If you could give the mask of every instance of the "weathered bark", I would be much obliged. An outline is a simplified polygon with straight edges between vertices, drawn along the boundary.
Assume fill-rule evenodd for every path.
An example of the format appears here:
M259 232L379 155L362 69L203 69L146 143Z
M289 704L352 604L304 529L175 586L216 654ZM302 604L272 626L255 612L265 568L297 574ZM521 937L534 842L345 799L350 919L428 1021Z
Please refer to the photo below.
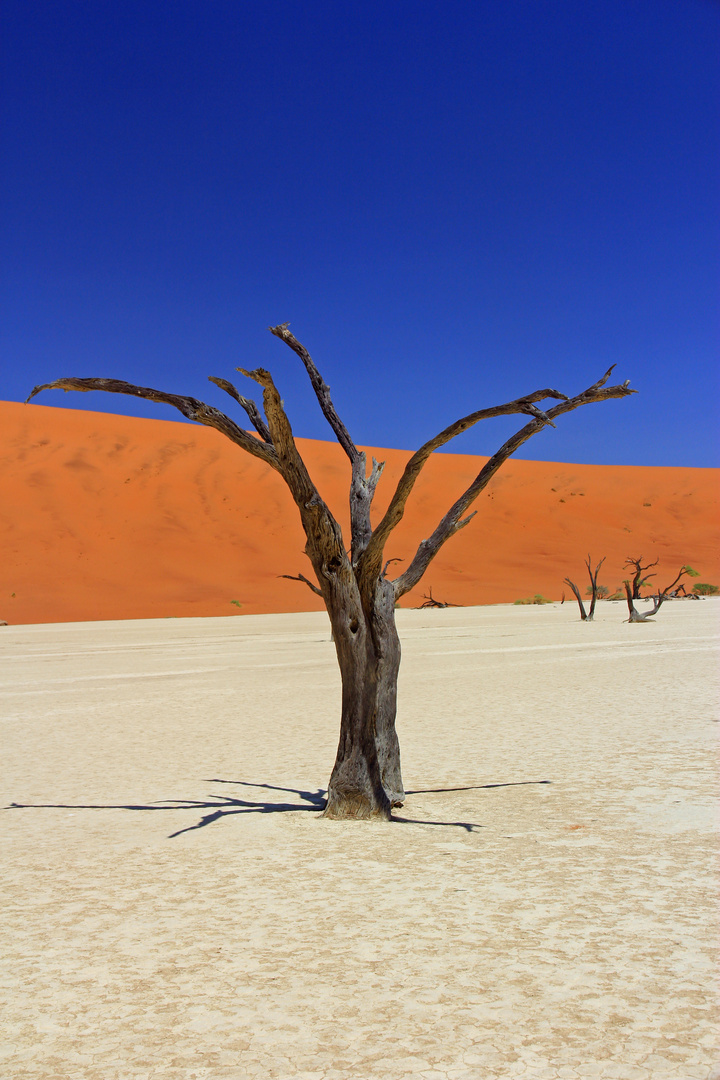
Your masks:
M378 700L387 688L382 677L382 662L374 638L372 620L363 612L358 593L354 588L349 595L342 590L333 595L328 607L342 682L341 720L339 741L335 764L330 778L325 816L331 818L390 818L391 800L383 784L381 756L386 756L387 740L383 740L382 753L379 745L378 716ZM391 719L394 726L394 707Z
M631 589L632 591L632 599L641 599L640 592L640 588L649 581L649 578L657 575L649 574L643 579L643 572L658 565L659 559L644 566L641 565L642 555L637 558L628 557L625 561L625 566L634 570Z
M676 586L682 577L687 574L693 576L697 573L689 567L684 565L680 570L675 579L664 589L654 596L648 598L653 600L653 609L641 614L634 606L633 600L636 598L629 582L625 579L624 584L629 612L628 622L632 623L645 622L657 613L666 599L677 594ZM639 564L640 560L627 560L627 562ZM650 565L657 565L658 560Z
M579 590L575 584L568 578L564 579L564 583L570 587L574 594L579 605L580 612L582 621L593 621L597 598L598 586L597 580L600 569L605 558L601 559L593 571L592 567L591 556L587 555L586 564L591 584L591 601L589 610L586 614L586 612Z
M629 581L625 579L624 584L629 612L628 623L638 623L645 622L657 613L660 607L666 598L665 594L661 593L657 596L652 598L654 602L653 610L641 613L634 606L631 586Z
M581 596L578 588L575 583L568 578L564 579L564 581L571 589L578 603L580 612L581 620L586 621L589 619Z
M410 459L381 522L372 529L371 505L384 465L374 460L368 475L365 453L356 447L332 402L329 390L304 346L282 324L269 330L295 352L304 365L322 411L351 463L350 498L351 541L349 555L338 523L319 494L298 451L278 390L268 371L237 369L262 387L264 415L255 402L242 396L226 379L210 379L244 409L259 437L251 435L220 411L197 400L114 380L66 378L34 388L27 401L43 389L114 392L171 404L190 419L215 428L248 453L263 460L282 476L297 506L306 537L306 551L318 585L303 575L281 575L302 582L323 599L329 615L342 679L341 723L338 750L329 784L325 818L389 819L392 807L403 805L404 793L396 728L397 686L401 652L395 621L396 600L419 582L432 559L449 538L468 524L474 514L462 517L508 457L555 418L582 405L631 395L628 383L605 388L612 368L588 390L572 398L551 389L540 390L508 403L471 413L432 438ZM386 576L389 565L398 559L383 560L387 540L401 519L415 482L432 452L484 418L515 414L528 414L532 419L499 449L418 550L404 573L392 582ZM546 413L535 404L547 398L561 401Z

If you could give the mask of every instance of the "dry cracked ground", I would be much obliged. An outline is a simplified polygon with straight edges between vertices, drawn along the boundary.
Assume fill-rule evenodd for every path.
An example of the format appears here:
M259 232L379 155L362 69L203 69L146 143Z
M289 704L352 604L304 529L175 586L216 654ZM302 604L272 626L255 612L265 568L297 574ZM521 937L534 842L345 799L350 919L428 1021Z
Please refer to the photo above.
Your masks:
M398 722L409 798L390 825L325 822L319 812L337 741L339 681L324 614L5 627L0 636L4 763L3 1076L11 1080L458 1080L591 1078L701 1080L720 1077L717 1035L716 772L712 756L718 725L718 600L668 603L653 624L629 626L622 605L605 603L593 625L581 624L570 605L399 612L403 657Z

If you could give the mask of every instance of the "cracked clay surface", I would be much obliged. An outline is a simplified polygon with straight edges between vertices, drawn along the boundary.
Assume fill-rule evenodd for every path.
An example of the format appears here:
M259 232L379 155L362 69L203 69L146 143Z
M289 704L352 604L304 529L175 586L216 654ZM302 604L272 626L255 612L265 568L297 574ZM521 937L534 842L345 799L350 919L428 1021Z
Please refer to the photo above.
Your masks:
M4 848L2 1076L16 1080L555 1080L717 1080L716 775L711 752L718 728L718 601L666 603L655 624L628 626L622 605L602 604L595 625L582 625L571 607L495 607L398 612L403 651L398 722L408 800L391 824L325 822L318 813L336 750L340 680L324 614L2 627L1 707L4 754Z

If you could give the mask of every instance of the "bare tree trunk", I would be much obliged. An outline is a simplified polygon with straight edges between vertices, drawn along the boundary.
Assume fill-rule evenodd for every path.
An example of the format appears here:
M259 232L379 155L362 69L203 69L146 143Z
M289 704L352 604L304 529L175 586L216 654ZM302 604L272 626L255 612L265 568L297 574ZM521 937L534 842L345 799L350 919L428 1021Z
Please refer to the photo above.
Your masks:
M657 613L660 607L666 598L666 593L661 593L657 596L652 598L654 604L653 609L644 613L639 612L635 607L633 601L633 597L630 583L626 580L624 583L629 612L629 616L628 623L634 623L645 622Z
M583 601L578 588L575 583L568 578L564 579L564 583L568 585L574 594L579 606L581 621L588 621L588 616Z
M569 578L564 579L564 583L570 587L575 596L579 606L582 621L593 621L597 598L598 585L597 582L599 571L605 558L601 559L594 571L592 570L591 557L589 554L586 560L586 565L590 579L591 585L591 601L589 610L587 614L578 588Z
M392 583L382 579L378 584L370 611L363 612L358 595L340 594L328 604L342 683L341 729L336 760L329 783L325 816L331 818L389 818L391 807L403 805L404 793L400 764L399 744L395 728L398 676L401 652L394 617L394 589Z
M376 689L376 741L382 784L392 807L403 806L405 798L401 769L399 744L395 726L397 706L397 687L401 656L401 648L395 620L395 592L393 583L383 578L378 582L375 603L371 619L371 629L378 666Z

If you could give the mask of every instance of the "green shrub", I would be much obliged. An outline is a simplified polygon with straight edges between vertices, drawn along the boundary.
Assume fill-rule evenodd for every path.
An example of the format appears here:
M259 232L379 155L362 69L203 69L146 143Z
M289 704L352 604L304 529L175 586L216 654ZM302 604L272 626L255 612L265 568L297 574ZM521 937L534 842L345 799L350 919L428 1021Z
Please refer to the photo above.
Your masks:
M702 596L717 595L720 591L720 587L716 585L707 583L699 583L694 585L692 591L697 595Z
M552 603L553 601L546 598L539 594L536 593L534 597L519 599L514 602L515 605L540 605Z

